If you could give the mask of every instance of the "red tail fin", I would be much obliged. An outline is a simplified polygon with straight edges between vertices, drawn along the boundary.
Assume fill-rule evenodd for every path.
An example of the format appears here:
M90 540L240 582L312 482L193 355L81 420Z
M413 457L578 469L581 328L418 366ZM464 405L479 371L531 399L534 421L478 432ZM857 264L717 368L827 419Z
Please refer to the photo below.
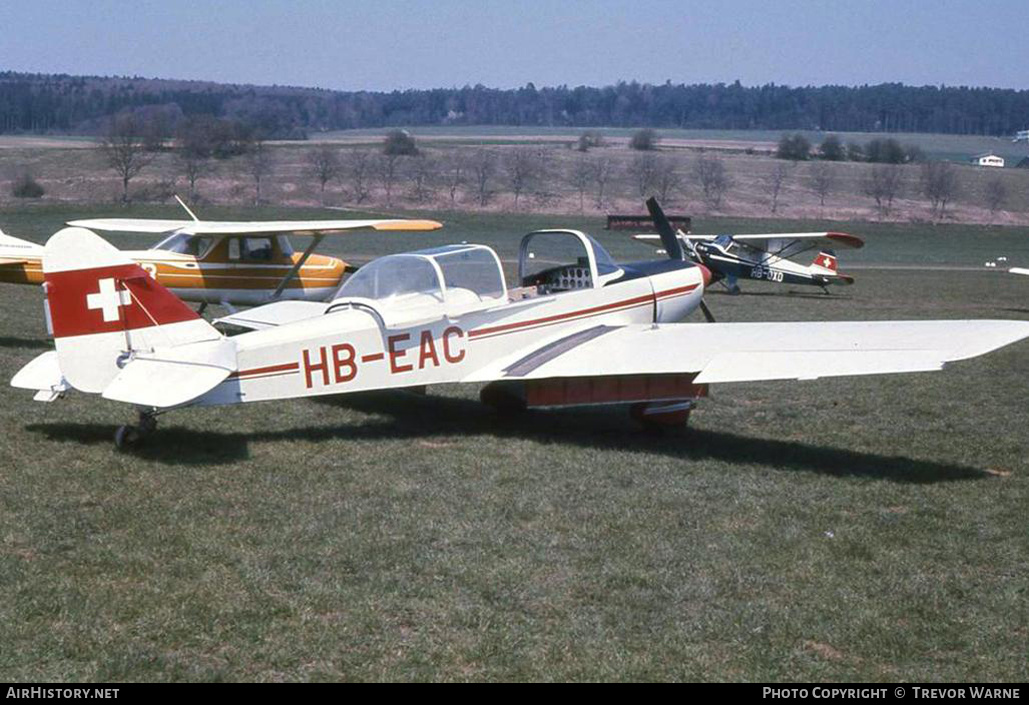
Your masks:
M837 272L837 258L832 252L822 251L817 254L812 263L812 266L835 273Z
M68 382L81 391L100 392L118 372L120 367L133 352L219 338L220 334L173 294L148 276L143 269L124 254L90 231L80 228L65 228L52 236L45 247L43 262L48 307L61 370Z

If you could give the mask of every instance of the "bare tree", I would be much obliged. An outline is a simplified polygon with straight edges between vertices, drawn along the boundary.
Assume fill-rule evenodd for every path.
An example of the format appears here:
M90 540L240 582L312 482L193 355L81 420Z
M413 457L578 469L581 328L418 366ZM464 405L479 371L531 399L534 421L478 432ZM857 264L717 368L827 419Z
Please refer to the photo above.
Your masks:
M189 191L188 198L191 203L196 203L197 197L196 184L200 177L213 171L212 159L214 147L214 137L212 129L213 119L208 116L203 116L184 120L178 129L176 141L177 158L189 185Z
M995 175L986 182L984 189L984 199L991 216L991 220L998 210L1000 210L1006 201L1008 196L1008 190L1006 185L1000 175Z
M244 166L247 172L254 181L255 191L255 205L259 205L262 201L262 184L266 176L272 171L273 161L270 149L262 138L258 137L253 140L252 144L243 156Z
M492 182L496 174L497 164L496 155L494 151L483 148L478 150L474 156L471 166L478 200L480 207L485 207L493 195Z
M413 158L407 175L411 186L411 198L418 203L422 203L433 198L436 194L435 187L435 177L438 169L436 160L427 154L423 153L419 156Z
M593 162L590 170L592 182L595 188L595 205L597 209L601 209L604 205L607 186L614 174L614 162L608 157L604 156Z
M822 160L811 165L808 178L808 185L819 197L820 206L824 207L826 198L831 194L835 187L835 174L833 168L827 163Z
M441 174L443 182L448 191L451 207L455 206L457 193L459 189L466 185L468 177L468 169L464 154L460 151L456 151L447 157L441 170Z
M894 199L900 194L902 181L901 167L896 164L876 164L866 174L863 185L864 192L875 201L880 220L891 212Z
M153 161L153 155L147 152L144 139L145 127L134 115L126 114L116 117L111 121L106 132L100 140L98 145L108 166L116 172L121 179L123 188L122 201L127 204L129 182Z
M639 197L643 199L650 195L654 185L658 168L658 159L653 153L644 152L634 156L627 168L630 177L636 187Z
M922 163L921 170L921 184L923 193L930 202L933 217L938 220L943 220L947 203L954 198L957 190L957 180L952 164L945 161L930 161Z
M400 165L401 154L393 152L383 152L375 161L376 174L382 186L386 196L386 207L392 207L392 191L398 177Z
M655 172L654 179L654 188L662 203L670 202L673 193L678 190L682 183L682 176L673 158L663 158L658 161Z
M342 166L342 176L349 181L350 188L353 201L358 204L363 203L370 196L369 185L372 168L372 155L368 150L354 149L347 153Z
M784 186L788 180L791 174L790 167L790 162L782 161L777 161L771 170L764 175L764 182L765 188L770 197L770 209L773 214L777 212L779 197Z
M537 179L537 159L530 148L521 147L512 151L504 161L504 166L509 184L514 195L514 206L517 208L521 194L530 189L532 184Z
M580 213L584 212L584 207L585 193L591 182L593 166L585 155L580 155L572 164L567 174L567 182L578 192Z
M320 186L320 202L325 205L325 192L327 184L340 176L342 168L338 148L324 144L316 147L306 155L306 159L308 171L318 182Z
M722 161L714 157L702 156L694 164L694 176L701 186L704 199L710 208L717 210L721 205L723 199L732 185L732 181L728 174Z

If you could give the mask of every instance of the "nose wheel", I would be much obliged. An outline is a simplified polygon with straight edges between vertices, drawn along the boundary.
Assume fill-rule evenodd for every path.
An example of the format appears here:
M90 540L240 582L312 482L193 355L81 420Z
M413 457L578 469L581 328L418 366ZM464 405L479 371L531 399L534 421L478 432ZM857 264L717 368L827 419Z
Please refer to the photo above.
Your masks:
M115 444L117 448L122 449L130 447L137 444L156 429L157 425L157 415L155 411L147 410L139 410L139 419L137 425L122 425L116 430L114 438Z

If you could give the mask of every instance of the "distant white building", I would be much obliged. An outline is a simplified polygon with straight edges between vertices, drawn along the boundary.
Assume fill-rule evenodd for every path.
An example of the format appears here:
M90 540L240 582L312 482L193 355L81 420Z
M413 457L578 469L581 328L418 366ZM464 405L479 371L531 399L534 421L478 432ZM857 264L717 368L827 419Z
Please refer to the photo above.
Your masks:
M989 167L998 167L1003 168L1005 165L1005 160L1001 157L993 153L984 153L971 158L971 163L978 166Z

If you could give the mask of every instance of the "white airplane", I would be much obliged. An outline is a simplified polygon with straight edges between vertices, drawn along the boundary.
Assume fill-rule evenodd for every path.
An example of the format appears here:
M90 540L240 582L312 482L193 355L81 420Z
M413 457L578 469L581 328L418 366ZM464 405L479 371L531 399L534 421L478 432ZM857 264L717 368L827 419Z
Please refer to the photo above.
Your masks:
M1029 268L1011 268L1007 271L1010 273L1022 275L1029 275Z
M87 229L72 227L57 232L46 244L43 258L48 319L57 349L39 355L17 373L10 384L36 392L36 399L50 402L72 389L136 406L140 425L119 427L115 440L120 446L155 428L157 415L171 409L207 405L224 405L451 383L483 383L482 401L497 406L537 407L632 403L632 415L647 423L682 423L710 384L938 370L948 362L977 356L1029 336L1029 322L1006 320L763 323L680 323L698 307L711 275L706 268L681 258L620 265L590 236L574 230L541 230L526 235L521 242L517 287L508 289L497 253L482 245L462 244L382 257L358 270L328 302L279 301L222 319L253 330L226 337L152 278L126 255Z
M865 246L861 237L839 232L819 232L766 234L706 235L685 233L679 229L674 229L655 198L649 198L647 205L658 232L633 235L633 239L643 242L665 242L673 232L684 255L711 270L716 281L722 281L730 293L740 293L739 279L763 280L780 284L820 286L827 293L827 285L853 285L854 277L839 272L835 248L843 247L857 249ZM815 252L809 264L803 264L793 259Z

